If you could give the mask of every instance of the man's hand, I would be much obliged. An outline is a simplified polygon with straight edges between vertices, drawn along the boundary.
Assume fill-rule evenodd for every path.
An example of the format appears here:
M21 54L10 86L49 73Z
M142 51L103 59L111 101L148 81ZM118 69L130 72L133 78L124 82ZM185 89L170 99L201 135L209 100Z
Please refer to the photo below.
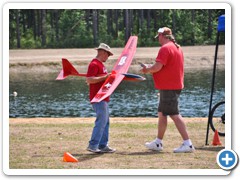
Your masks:
M140 71L140 72L144 74L148 73L147 67L149 67L147 65L140 62L139 63L142 68Z
M143 68L139 71L145 74L148 73L152 73L150 74L155 73L161 70L163 66L160 62L156 62L156 63L152 65L146 64L144 64L140 63L140 64Z

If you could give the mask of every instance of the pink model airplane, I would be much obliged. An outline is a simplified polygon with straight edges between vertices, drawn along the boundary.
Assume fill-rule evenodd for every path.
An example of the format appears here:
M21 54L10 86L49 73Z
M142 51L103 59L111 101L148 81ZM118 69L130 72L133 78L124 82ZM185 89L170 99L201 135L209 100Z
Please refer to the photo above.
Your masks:
M137 43L137 36L131 36L128 41L123 51L117 61L112 71L110 76L107 78L102 86L91 102L99 102L111 95L120 83L122 80L135 81L141 81L145 80L145 78L141 76L127 73L127 72L132 61L134 55L136 51ZM57 80L62 80L66 78L66 77L70 75L75 76L86 76L86 74L79 73L67 59L63 58L62 61L62 66L63 68L56 79Z

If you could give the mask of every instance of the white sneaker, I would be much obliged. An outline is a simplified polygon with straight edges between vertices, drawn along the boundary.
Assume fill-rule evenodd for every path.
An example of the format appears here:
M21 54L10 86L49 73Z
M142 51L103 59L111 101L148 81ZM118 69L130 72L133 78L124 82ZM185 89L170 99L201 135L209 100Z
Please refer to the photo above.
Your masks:
M163 147L161 143L159 143L159 144L155 142L155 140L151 142L146 142L145 145L149 150L160 151L164 150L163 149Z
M182 144L180 147L176 148L175 148L173 152L176 153L190 153L195 151L195 149L193 145L189 146Z

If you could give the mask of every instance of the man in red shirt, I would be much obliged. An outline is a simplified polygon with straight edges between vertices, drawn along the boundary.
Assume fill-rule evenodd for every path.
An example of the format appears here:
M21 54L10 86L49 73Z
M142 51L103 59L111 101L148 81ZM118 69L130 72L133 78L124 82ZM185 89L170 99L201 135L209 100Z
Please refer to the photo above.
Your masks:
M163 27L158 30L158 35L154 38L158 38L159 44L162 45L158 53L155 64L151 66L145 66L144 64L141 70L142 73L151 73L153 77L155 88L159 90L160 94L160 99L158 109L158 115L159 119L158 124L158 131L157 138L151 142L147 142L145 145L149 150L163 151L162 141L167 127L167 116L170 116L174 122L183 140L182 145L174 150L175 153L189 152L193 152L195 150L187 132L186 126L182 117L179 112L178 101L181 91L184 87L184 60L183 53L180 46L176 43L173 35L171 29L167 27Z
M116 150L108 146L109 132L109 110L108 108L109 96L102 101L97 103L92 103L92 106L95 112L96 112L96 116L95 125L93 129L92 134L87 150L91 152L98 153L112 153L116 151ZM110 48L107 44L101 43L98 48L96 48L97 52L97 56L89 63L87 74L86 81L89 85L89 97L90 101L92 100L99 90L109 75L103 63L107 61L108 57L113 55L113 54L110 49Z

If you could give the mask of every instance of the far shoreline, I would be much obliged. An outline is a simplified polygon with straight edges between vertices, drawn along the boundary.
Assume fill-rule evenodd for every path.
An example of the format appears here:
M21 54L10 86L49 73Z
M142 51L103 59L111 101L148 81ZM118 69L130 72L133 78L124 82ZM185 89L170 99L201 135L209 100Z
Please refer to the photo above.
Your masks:
M67 58L75 67L79 72L85 73L87 69L88 64L96 54L96 51L93 49L36 49L26 50L9 50L9 73L41 73L54 72L58 73L62 69L61 60L63 58ZM182 47L184 54L184 65L186 71L198 69L212 69L214 63L215 45L209 46L184 46ZM139 62L149 64L154 63L156 55L160 47L139 47L133 59L133 60L129 69L129 73L134 73L140 70ZM112 69L123 48L111 48L114 53L105 64L109 71ZM225 69L225 45L220 45L218 50L218 54L217 65L219 69Z

